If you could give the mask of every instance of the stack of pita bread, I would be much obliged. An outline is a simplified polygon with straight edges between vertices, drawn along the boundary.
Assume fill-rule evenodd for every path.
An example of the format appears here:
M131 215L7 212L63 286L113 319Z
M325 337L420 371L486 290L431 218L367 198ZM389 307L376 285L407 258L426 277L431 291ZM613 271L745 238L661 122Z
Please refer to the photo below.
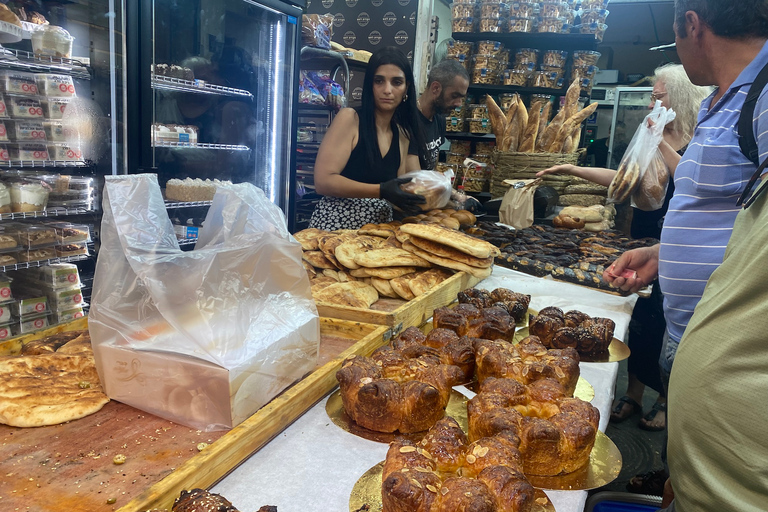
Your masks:
M367 309L381 297L411 300L427 292L448 278L457 270L466 271L477 277L484 278L490 274L494 256L500 254L495 246L454 229L435 224L411 224L388 223L384 224L369 224L356 231L345 230L329 232L311 228L297 232L293 236L302 244L304 265L310 278L313 296L317 302Z

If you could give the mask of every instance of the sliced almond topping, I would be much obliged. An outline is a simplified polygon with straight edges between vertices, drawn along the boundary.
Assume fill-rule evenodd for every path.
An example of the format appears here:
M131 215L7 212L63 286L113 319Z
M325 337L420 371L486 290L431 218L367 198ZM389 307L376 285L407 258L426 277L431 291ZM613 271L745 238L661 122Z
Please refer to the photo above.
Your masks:
M555 366L555 374L560 378L564 378L565 376L565 374L563 370L559 366Z
M399 449L400 453L408 453L413 452L417 450L416 447L408 445L407 446L403 446Z
M427 484L426 487L429 491L436 493L437 493L437 488L434 486L430 484Z
M421 484L416 480L414 479L412 479L410 480L412 484L421 489L422 488L423 488Z
M482 447L477 453L476 455L479 457L484 457L489 451L489 447Z
M447 494L449 492L448 488L444 487L442 487L440 492L441 492L442 496L443 495Z
M415 467L414 470L418 472L425 473L430 473L433 472L429 469L421 467Z
M371 383L373 380L373 379L369 377L365 377L360 380L360 383L364 385Z
M476 461L476 457L474 455L470 454L466 456L466 461L471 464L475 462Z

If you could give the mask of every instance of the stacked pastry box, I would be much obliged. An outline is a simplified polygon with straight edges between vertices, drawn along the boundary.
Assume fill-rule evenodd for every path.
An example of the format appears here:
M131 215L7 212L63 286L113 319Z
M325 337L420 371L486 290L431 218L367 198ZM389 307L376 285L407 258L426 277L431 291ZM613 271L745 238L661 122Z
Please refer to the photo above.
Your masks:
M10 304L10 326L12 335L23 334L57 324L67 322L84 316L84 309L87 305L83 300L82 287L77 266L72 264L60 263L28 269L14 273L10 284L13 300ZM0 287L0 294L4 291Z
M32 73L9 70L0 70L0 91L2 95L0 102L0 160L33 162L50 161L84 161L76 128L72 124L70 115L65 119L66 109L76 95L74 83L71 76L45 73Z
M90 177L83 177L55 174L41 174L10 169L0 173L0 213L36 212L60 208L76 208L93 209L95 201L94 179Z
M12 265L21 262L36 262L87 254L89 253L87 244L90 240L90 231L88 225L74 224L63 222L50 222L33 224L18 222L4 222L0 228L0 266Z

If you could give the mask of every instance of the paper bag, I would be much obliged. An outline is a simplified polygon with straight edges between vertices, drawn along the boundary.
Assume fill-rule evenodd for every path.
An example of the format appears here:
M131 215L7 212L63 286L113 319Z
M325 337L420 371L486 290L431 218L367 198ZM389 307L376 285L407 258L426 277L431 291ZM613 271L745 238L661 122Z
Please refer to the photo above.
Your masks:
M504 180L503 183L509 187L502 200L499 212L500 222L512 226L517 229L523 229L532 225L534 217L534 192L541 182L540 178L535 179L521 180Z
M107 394L114 399L181 424L207 431L234 427L286 388L316 366L319 340L319 320L301 258L301 247L288 232L283 214L261 190L249 184L225 185L218 187L194 251L183 252L179 248L155 175L107 176L103 197L102 243L95 274L89 325L99 375Z

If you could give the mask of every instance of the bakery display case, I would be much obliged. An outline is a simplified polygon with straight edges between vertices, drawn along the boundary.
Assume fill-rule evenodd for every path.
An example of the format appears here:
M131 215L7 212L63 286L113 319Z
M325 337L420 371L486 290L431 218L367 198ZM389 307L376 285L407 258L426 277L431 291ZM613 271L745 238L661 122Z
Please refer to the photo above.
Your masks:
M253 183L288 215L295 186L294 167L297 86L301 5L277 0L201 0L197 1L141 0L127 6L127 53L137 56L128 62L129 104L137 106L128 113L128 143L133 149L127 156L128 173L157 172L161 187L184 189L180 195L166 194L171 215L181 226L196 224L210 203L208 188L215 187L215 180Z

